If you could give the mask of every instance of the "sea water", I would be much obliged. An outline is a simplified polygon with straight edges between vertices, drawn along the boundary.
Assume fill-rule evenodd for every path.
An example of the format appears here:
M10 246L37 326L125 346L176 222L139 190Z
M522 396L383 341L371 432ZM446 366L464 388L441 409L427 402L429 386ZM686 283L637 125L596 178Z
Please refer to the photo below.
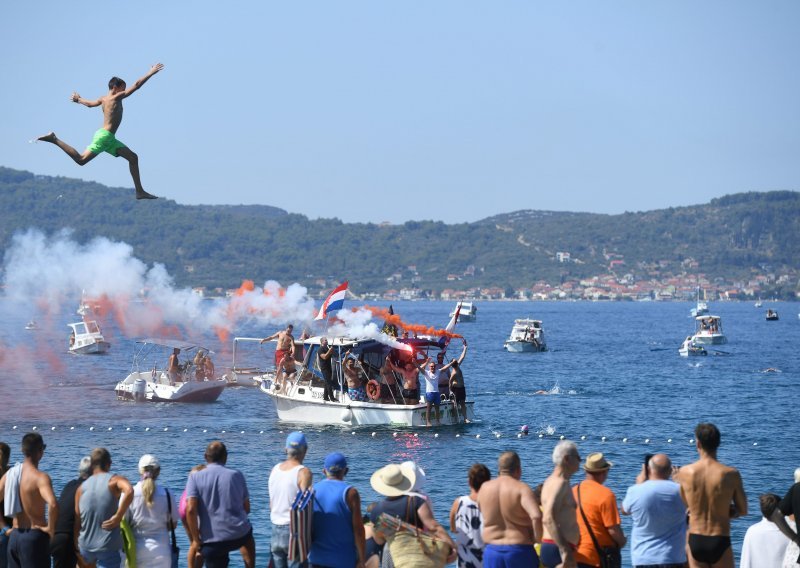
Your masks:
M108 356L76 356L66 353L69 312L39 323L37 332L23 329L30 316L14 309L1 325L0 438L12 446L12 462L20 459L19 444L22 434L35 428L42 433L48 446L40 467L51 474L56 493L75 475L80 458L98 445L110 449L114 471L136 482L138 458L145 453L155 453L163 466L159 481L179 495L191 467L202 462L205 445L212 440L224 440L229 452L228 466L242 470L249 486L259 566L267 563L270 532L267 481L272 466L283 459L284 436L292 430L303 430L310 442L306 464L320 480L325 454L341 450L349 460L348 481L359 490L364 506L380 498L369 485L370 474L387 463L414 459L428 473L424 489L432 498L436 518L447 527L449 509L455 497L468 493L466 474L472 462L483 462L496 474L496 459L503 450L514 450L521 455L524 481L535 487L550 473L552 448L563 437L577 442L582 456L601 450L614 464L607 482L620 502L639 471L645 453L667 452L677 466L696 460L692 431L698 422L713 421L723 433L718 458L742 471L750 514L732 522L732 540L737 559L745 529L759 519L758 495L763 492L785 493L800 462L794 403L798 398L800 326L797 303L766 303L758 310L750 303L711 303L711 313L721 316L729 344L709 347L709 357L680 358L677 347L694 330L690 303L478 302L477 321L456 326L470 344L463 366L468 397L475 401L475 424L427 429L327 427L279 423L270 398L253 388L228 388L214 404L129 403L115 400L114 385L130 371L135 338L125 338L110 324L103 330L113 345ZM542 319L549 352L508 354L502 348L516 317ZM454 304L442 302L396 302L392 307L404 321L443 327ZM231 348L209 333L205 338L219 372L230 366ZM251 324L232 334L257 337L274 333L280 326L261 328ZM768 323L763 316L767 307L777 309L783 319ZM250 356L267 365L271 354L256 348ZM189 545L181 527L177 533L183 556ZM451 342L449 357L460 354L460 340ZM623 517L623 530L630 537L630 520ZM530 427L528 436L519 436L522 424ZM631 564L627 546L623 552L625 566ZM242 565L235 553L231 565Z

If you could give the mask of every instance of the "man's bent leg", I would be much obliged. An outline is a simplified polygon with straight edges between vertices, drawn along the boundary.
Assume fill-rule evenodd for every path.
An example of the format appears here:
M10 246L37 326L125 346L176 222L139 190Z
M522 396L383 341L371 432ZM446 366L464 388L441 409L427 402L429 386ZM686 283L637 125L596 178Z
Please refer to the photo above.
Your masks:
M98 154L92 152L87 149L82 155L76 149L57 137L52 131L46 135L37 138L37 140L52 143L60 148L81 167L96 157Z
M136 154L128 148L123 146L116 150L117 156L122 157L129 162L129 168L135 187L137 199L157 199L157 197L145 191L142 186L138 163L138 155Z

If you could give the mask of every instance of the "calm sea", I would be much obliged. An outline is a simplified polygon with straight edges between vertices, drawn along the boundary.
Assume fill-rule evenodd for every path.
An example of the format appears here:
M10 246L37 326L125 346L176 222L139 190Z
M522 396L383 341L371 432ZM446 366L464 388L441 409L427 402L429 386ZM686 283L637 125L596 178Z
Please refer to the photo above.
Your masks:
M116 401L112 387L129 372L134 342L113 329L105 329L113 344L109 356L72 356L66 353L67 321L76 321L73 313L40 324L40 331L23 330L29 316L2 305L8 314L0 328L3 351L0 384L0 439L13 446L12 460L19 459L20 435L36 426L49 445L41 467L51 474L57 493L75 473L79 459L95 446L106 446L112 454L114 471L136 480L138 458L145 453L156 453L162 464L161 482L180 494L190 467L203 461L203 451L209 440L222 439L229 449L229 465L244 472L251 493L252 515L261 566L267 563L269 536L267 480L271 467L282 459L285 434L292 429L304 429L311 445L306 463L319 479L325 454L342 450L351 464L348 480L358 488L365 504L377 499L368 482L372 472L386 463L414 459L427 471L426 491L432 496L436 517L445 525L452 499L467 492L466 473L472 462L484 462L495 472L497 455L510 448L522 456L523 480L534 486L551 471L551 450L562 435L577 442L583 455L602 450L615 465L607 482L621 500L639 470L644 454L665 451L678 466L695 460L692 429L699 421L714 421L724 434L718 458L741 469L751 514L733 523L733 541L737 556L746 527L758 520L758 494L768 491L782 495L791 486L794 469L800 465L793 402L798 400L800 325L798 304L765 302L758 310L752 303L711 303L712 313L721 316L729 342L707 358L680 358L676 349L693 328L689 303L562 303L478 302L478 322L459 324L456 330L467 337L470 348L464 366L468 395L474 399L478 421L473 425L414 431L372 427L350 429L279 424L269 398L252 388L228 389L216 404L136 404ZM550 352L508 355L501 347L516 317L542 319ZM398 302L393 308L406 321L442 327L447 323L451 302ZM230 347L209 336L218 369L230 365ZM237 335L261 336L275 332L276 328L242 328ZM778 309L781 321L765 322L766 308ZM530 436L518 438L520 426L529 425ZM185 534L179 529L180 546L189 549ZM624 531L630 536L630 521L623 519ZM533 394L539 390L551 391L547 396ZM250 356L267 358L257 351Z

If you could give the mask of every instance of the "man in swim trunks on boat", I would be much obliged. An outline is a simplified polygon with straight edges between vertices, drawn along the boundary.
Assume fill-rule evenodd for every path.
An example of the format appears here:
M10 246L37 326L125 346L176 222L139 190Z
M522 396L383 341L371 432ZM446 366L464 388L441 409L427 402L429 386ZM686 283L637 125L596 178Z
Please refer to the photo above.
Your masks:
M542 533L542 515L539 502L529 486L521 480L521 464L519 456L514 451L507 451L500 455L498 462L498 477L483 484L478 495L478 503L483 519L482 537L485 544L483 556L483 568L492 568L524 566L538 566L538 559L532 543L540 541Z
M688 560L690 568L709 566L723 568L734 568L734 560L730 538L730 519L747 515L747 502L740 473L734 468L722 464L716 459L717 449L721 440L721 434L715 425L708 423L701 423L695 428L696 447L700 458L694 463L681 467L675 479L681 486L681 495L689 510Z
M157 63L141 78L136 81L132 87L126 88L125 81L117 77L112 77L108 84L109 92L95 100L84 99L77 93L72 93L71 101L89 107L102 106L104 121L102 128L95 132L92 142L82 154L59 138L52 132L37 138L38 141L48 142L56 145L61 149L81 167L104 151L115 157L122 157L128 161L136 192L136 199L157 199L157 197L147 192L143 189L140 177L138 162L138 156L115 137L123 116L123 106L122 101L140 88L151 77L164 68L163 64Z
M345 355L343 370L348 387L348 395L352 401L356 401L365 402L369 400L366 391L362 377L362 367L356 358L348 351Z
M418 404L420 399L419 394L418 378L419 370L415 363L409 362L405 363L402 367L396 365L389 359L387 362L392 370L400 373L403 378L403 388L401 392L403 398L406 404Z
M281 361L286 354L290 353L294 354L294 338L292 334L293 328L293 324L288 324L285 330L282 330L268 337L261 340L260 344L276 339L277 339L277 343L274 358L276 368L279 366Z

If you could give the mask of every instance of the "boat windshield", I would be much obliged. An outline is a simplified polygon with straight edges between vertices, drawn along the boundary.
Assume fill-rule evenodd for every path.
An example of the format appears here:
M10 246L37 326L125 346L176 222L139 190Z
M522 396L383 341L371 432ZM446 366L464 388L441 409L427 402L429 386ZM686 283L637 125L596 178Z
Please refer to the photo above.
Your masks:
M96 322L92 321L86 323L86 327L88 328L88 332L91 333L98 333L100 332L99 327Z
M85 323L81 322L82 323L78 323L74 324L74 328L75 332L77 335L86 334L87 332L87 328Z

